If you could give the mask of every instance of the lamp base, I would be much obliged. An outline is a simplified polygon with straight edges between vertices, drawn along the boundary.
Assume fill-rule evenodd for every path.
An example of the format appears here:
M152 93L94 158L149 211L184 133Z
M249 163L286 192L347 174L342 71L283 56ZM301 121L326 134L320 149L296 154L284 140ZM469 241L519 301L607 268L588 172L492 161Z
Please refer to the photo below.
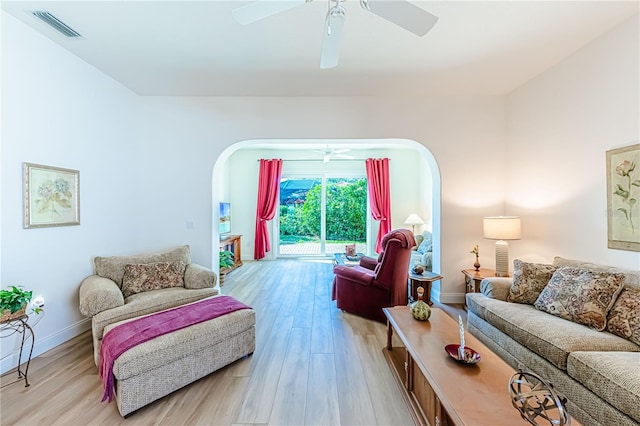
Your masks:
M495 245L496 261L496 277L509 277L508 244L506 241L502 240L498 240Z

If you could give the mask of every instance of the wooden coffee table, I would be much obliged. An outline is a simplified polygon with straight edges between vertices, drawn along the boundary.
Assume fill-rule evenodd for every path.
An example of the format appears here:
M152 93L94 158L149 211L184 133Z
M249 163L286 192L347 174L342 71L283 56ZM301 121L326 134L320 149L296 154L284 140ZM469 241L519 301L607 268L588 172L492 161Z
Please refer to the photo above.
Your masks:
M415 320L406 306L382 308L388 319L388 341L384 353L397 380L416 424L423 425L528 425L511 403L508 388L509 380L516 371L469 333L465 333L466 345L481 354L481 361L475 365L460 364L448 356L444 349L447 344L459 343L459 324L440 309L432 308L432 314L429 320L423 322ZM392 346L394 332L404 346Z

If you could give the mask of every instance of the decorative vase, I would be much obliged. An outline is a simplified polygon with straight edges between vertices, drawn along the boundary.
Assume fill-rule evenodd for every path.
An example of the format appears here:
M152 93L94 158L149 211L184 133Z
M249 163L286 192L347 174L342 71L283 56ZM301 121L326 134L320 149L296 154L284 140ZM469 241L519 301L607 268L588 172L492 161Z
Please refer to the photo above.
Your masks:
M478 255L476 255L476 259L474 264L475 270L475 271L479 271L481 264L480 266Z
M414 302L410 305L410 309L412 314L415 319L420 321L424 321L428 320L431 314L431 309L428 304L423 301L422 299L424 292L424 288L420 286L417 289L418 300Z

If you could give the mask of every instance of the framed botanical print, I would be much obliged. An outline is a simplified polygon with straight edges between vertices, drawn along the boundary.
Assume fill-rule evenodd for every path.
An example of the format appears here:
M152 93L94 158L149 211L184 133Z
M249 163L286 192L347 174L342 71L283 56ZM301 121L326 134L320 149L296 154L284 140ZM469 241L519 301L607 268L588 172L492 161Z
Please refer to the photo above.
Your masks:
M608 222L608 248L636 251L640 251L640 191L640 143L625 147L606 151Z
M79 171L30 163L23 163L24 201L24 228L31 228L80 225L79 185Z

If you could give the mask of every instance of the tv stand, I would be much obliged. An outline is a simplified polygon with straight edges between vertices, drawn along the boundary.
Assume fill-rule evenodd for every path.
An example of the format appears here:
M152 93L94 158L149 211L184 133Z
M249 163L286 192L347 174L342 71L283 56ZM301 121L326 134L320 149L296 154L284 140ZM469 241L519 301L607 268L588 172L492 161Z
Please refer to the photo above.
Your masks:
M241 258L241 235L230 235L224 234L220 236L220 240L219 247L220 251L226 250L231 252L234 256L234 265L228 268L225 268L223 272L227 273L243 265Z

